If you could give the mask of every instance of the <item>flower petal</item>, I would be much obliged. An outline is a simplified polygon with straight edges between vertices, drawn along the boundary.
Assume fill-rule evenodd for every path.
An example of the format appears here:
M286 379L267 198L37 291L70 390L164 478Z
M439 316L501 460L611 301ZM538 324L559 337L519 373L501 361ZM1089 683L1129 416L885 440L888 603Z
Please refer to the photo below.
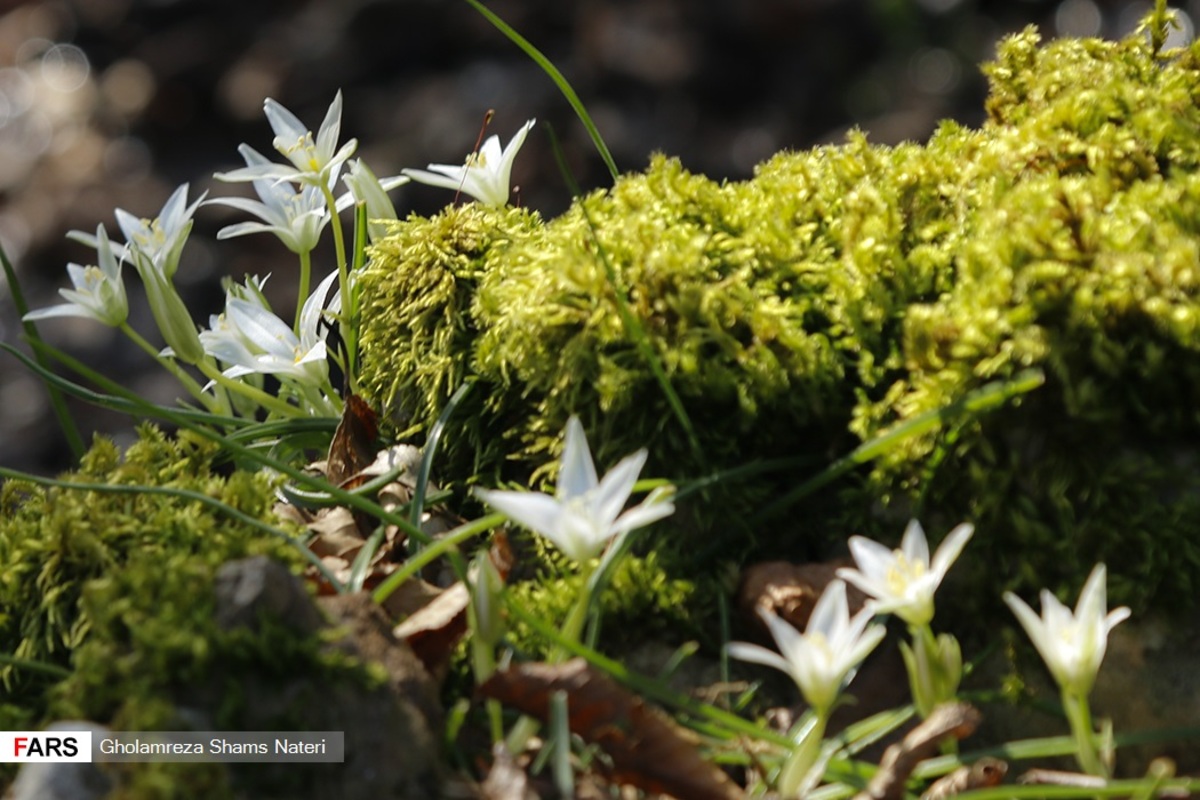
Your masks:
M769 666L789 674L791 673L791 668L789 663L777 653L755 644L739 642L730 642L724 647L729 656L740 660Z
M927 538L922 526L916 519L912 519L908 524L902 539L901 551L910 563L919 563L929 566L930 556Z
M647 458L649 453L643 449L624 458L604 476L599 485L589 498L589 507L597 522L605 527L611 526L627 503Z
M954 528L943 541L934 555L931 570L939 582L945 575L949 568L958 558L968 541L972 538L974 531L974 526L968 523L963 523Z
M560 500L583 496L598 485L597 474L585 433L578 417L571 416L566 426L564 446L560 461L560 467L556 487L556 497Z
M506 491L475 489L474 494L485 503L507 516L513 521L533 531L549 538L556 536L563 514L563 509L560 503L544 493Z

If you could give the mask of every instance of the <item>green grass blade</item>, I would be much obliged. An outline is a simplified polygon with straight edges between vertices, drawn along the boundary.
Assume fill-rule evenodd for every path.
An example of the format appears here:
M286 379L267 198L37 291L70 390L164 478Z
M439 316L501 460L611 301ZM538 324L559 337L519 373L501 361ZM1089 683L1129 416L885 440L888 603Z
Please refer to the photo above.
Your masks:
M94 405L128 415L164 419L166 414L181 415L197 422L231 427L252 425L254 420L216 415L209 412L186 408L170 409L143 401L135 402L127 398L91 390L57 374L7 343L0 343L0 349L21 361L24 366L34 372L45 382L60 391ZM48 344L40 342L34 345L35 350L48 355L84 377L98 374L77 360Z
M625 287L619 280L614 266L599 238L597 229L585 204L581 201L578 206L591 233L596 252L604 268L607 280L613 291L619 315L636 348L645 360L668 402L675 417L683 429L693 451L699 461L704 463L704 453L689 416L681 400L671 384L660 359L653 349L641 321L632 312ZM551 129L550 134L552 148L564 178L573 196L580 197L579 189L567 165L559 144Z
M41 673L53 678L64 679L71 675L70 671L57 665L34 660L20 658L0 653L0 664L9 665L25 671Z
M579 97L565 77L544 54L478 0L465 0L472 7L515 44L549 76L559 89L580 119L614 180L618 177L619 173L614 160L597 127Z
M86 447L78 428L66 405L64 397L56 387L48 384L47 389L52 407L60 427L76 461L84 454ZM0 246L0 264L3 268L18 315L22 318L22 323L27 339L32 343L42 343L41 338L34 323L23 319L29 311L14 269L4 249ZM39 354L38 361L45 367Z
M404 515L390 512L368 498L331 484L323 478L311 475L296 467L231 439L215 431L209 426L196 421L193 416L153 405L100 374L94 373L95 379L102 388L115 395L122 397L141 409L144 415L155 417L178 427L192 431L216 444L234 456L285 475L303 487L326 493L339 503L355 510L363 512L381 521L395 525L409 535L427 543L431 538L420 529L412 526Z
M849 454L835 461L828 467L766 506L751 520L751 524L758 524L783 512L798 501L820 489L850 471L888 452L906 440L934 430L949 421L965 415L978 415L999 407L1014 397L1034 390L1045 382L1044 374L1040 370L1031 369L1022 372L1010 380L989 383L943 408L924 413L859 446Z
M433 461L438 449L445 428L454 412L470 392L474 383L466 382L459 386L450 398L432 427L426 440L416 478L416 482L410 506L410 522L417 527L421 525Z

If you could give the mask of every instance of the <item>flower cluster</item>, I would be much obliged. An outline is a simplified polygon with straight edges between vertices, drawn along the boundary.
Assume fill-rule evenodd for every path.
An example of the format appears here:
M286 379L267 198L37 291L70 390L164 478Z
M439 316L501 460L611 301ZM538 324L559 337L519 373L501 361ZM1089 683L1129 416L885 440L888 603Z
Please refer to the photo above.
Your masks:
M432 164L429 171L407 170L401 175L381 179L359 158L355 138L340 144L343 96L338 91L315 134L289 110L271 98L263 107L274 134L273 147L285 161L273 161L246 143L237 148L246 166L215 175L221 181L251 183L258 198L230 197L188 199L188 185L180 186L153 219L144 219L118 208L115 219L126 242L114 246L102 224L93 235L75 231L70 236L96 250L96 266L67 265L73 288L59 290L66 303L30 312L27 321L62 316L84 316L121 330L169 369L200 404L210 411L255 413L260 407L275 415L336 415L341 397L330 383L329 361L335 361L353 381L354 325L340 327L345 346L341 352L330 351L325 339L336 324L354 316L356 297L337 214L357 204L366 210L369 238L377 241L397 214L387 193L413 179L457 190L491 205L507 204L512 164L534 121L526 123L502 151L494 135L460 167ZM300 258L297 307L290 323L274 313L256 281L228 290L224 312L210 317L208 330L199 330L173 283L197 208L203 204L223 205L249 214L253 219L228 225L216 234L220 240L256 233L271 233ZM129 308L121 270L124 263L132 264L142 281L149 306L166 347L158 351L128 325ZM310 293L311 256L325 230L333 225L338 267ZM258 376L273 375L282 385L277 397L264 392ZM203 387L177 362L193 366L210 380ZM347 191L334 197L340 179Z

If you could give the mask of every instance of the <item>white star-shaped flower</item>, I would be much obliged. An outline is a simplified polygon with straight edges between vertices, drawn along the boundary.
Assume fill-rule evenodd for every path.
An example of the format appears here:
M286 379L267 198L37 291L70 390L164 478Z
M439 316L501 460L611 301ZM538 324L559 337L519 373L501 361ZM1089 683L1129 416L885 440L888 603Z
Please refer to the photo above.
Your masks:
M518 152L536 121L531 118L513 137L501 152L498 136L493 135L486 140L478 152L471 154L463 165L429 164L428 170L408 169L402 170L403 174L420 183L460 191L487 205L502 206L507 204L509 196L512 165Z
M479 498L514 521L546 537L565 554L577 562L584 563L597 556L612 539L670 515L674 510L673 504L652 495L642 503L623 512L648 454L644 449L624 458L599 481L582 425L575 416L568 423L555 496L534 492L502 491L477 489L475 493Z

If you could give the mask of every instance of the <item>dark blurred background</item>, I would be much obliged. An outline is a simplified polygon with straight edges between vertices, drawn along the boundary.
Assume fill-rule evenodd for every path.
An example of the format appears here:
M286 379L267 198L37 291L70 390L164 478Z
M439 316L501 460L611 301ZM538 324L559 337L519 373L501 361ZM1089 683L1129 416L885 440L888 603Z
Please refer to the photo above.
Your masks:
M69 229L93 230L102 221L115 234L114 207L153 217L176 184L190 181L193 193L235 194L246 187L214 182L212 172L241 165L235 148L243 141L274 157L261 101L273 96L315 130L339 87L345 94L343 138L358 137L360 155L382 176L434 162L459 164L475 143L486 108L497 110L490 131L506 141L527 118L540 120L515 165L520 203L553 217L570 199L540 122L554 127L575 178L585 190L609 184L608 174L566 101L540 69L466 3L452 0L59 0L54 2L0 3L0 239L34 308L56 303L68 261L94 263L94 254L63 239ZM541 49L566 75L590 110L622 171L641 169L655 150L680 157L687 168L717 179L742 179L775 151L838 141L855 125L880 144L925 139L943 117L979 125L986 86L977 66L992 57L996 40L1033 22L1047 36L1125 36L1154 4L1145 0L727 0L494 0L488 6ZM272 236L214 242L215 231L239 216L221 207L203 207L177 279L199 325L221 309L220 276L271 273L276 308L290 309L294 260ZM46 473L70 465L40 383L10 357L0 353L0 464ZM177 392L173 379L111 330L89 320L62 318L41 322L42 336L157 402L171 403ZM434 212L452 199L448 191L407 185L392 194L399 214ZM129 437L130 420L73 404L83 427ZM126 269L132 325L159 343L132 270ZM0 340L17 343L21 327L5 284L0 283ZM1171 3L1182 12L1179 42L1190 40L1200 0ZM333 266L328 258L317 262L321 274Z

